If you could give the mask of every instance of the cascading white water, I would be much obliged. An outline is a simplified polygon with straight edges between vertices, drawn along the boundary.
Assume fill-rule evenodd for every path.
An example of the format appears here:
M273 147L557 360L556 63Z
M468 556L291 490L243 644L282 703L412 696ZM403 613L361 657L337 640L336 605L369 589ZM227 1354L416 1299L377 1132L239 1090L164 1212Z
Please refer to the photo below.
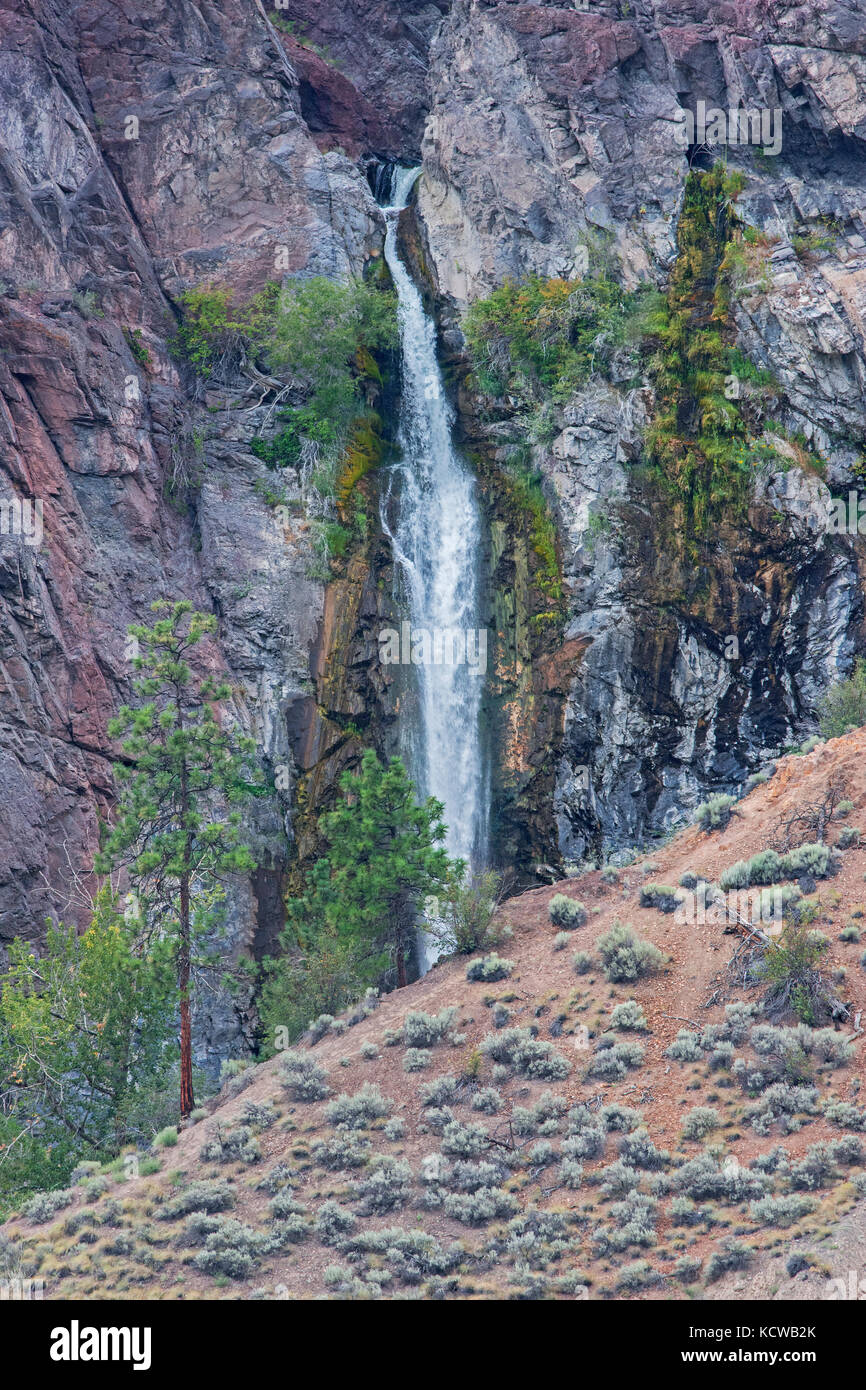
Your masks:
M418 717L404 722L402 739L405 756L419 792L444 803L448 853L479 867L486 855L488 791L482 749L480 714L486 664L486 635L479 623L479 570L481 526L474 478L458 456L452 440L453 412L445 394L436 352L435 326L424 310L421 296L397 251L397 224L400 210L406 205L419 170L394 166L384 212L387 225L385 256L397 291L401 357L401 397L397 439L401 456L383 500L382 517L402 579L411 632L430 634L431 645L412 668L418 683ZM439 953L421 938L421 969L428 969ZM441 656L462 652L464 660L437 659L436 639L445 643ZM450 646L456 633L457 649Z

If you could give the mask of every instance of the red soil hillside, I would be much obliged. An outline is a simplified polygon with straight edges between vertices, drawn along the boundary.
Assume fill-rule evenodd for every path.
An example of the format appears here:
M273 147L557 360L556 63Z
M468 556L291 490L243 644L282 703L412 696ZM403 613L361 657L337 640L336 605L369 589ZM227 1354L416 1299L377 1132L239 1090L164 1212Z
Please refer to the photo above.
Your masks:
M863 1094L864 1042L854 1020L866 1009L866 934L866 847L841 850L838 872L817 881L804 916L830 940L820 966L848 1014L807 1028L792 1016L769 1023L760 1015L761 988L732 987L724 969L741 939L716 925L682 925L674 914L639 906L646 882L675 886L688 871L716 881L724 869L768 846L780 816L820 797L839 778L854 808L833 819L825 839L832 845L846 827L866 827L866 731L782 760L773 777L739 802L726 829L708 834L690 827L647 861L619 870L613 883L597 872L507 901L498 918L512 934L495 948L513 967L491 983L467 980L467 956L439 963L425 979L339 1021L319 1040L298 1043L289 1087L281 1055L239 1075L171 1147L157 1145L145 1165L159 1170L124 1181L116 1167L85 1181L61 1208L11 1220L4 1229L21 1272L44 1280L45 1297L252 1298L384 1297L537 1298L818 1298L834 1296L830 1281L866 1267L866 1113ZM596 944L619 918L667 958L655 971L629 982L606 979ZM560 944L547 905L560 891L584 904L587 919ZM575 951L593 957L585 974L574 969ZM687 1061L666 1055L681 1029L688 1035L677 1047Z

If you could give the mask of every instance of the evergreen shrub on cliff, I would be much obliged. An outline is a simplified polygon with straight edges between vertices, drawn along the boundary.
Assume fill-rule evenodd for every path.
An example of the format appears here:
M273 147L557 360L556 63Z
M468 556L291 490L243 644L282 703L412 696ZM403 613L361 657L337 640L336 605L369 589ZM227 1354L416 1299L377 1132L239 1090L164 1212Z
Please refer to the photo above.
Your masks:
M831 686L820 703L819 707L821 735L825 738L835 738L866 724L866 659L861 658L856 661L852 675L848 679Z

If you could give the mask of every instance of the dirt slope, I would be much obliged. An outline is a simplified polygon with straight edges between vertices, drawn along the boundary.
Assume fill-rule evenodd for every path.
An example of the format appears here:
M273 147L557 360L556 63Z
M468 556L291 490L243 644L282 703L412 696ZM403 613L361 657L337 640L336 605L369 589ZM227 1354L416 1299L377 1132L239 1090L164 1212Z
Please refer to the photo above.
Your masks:
M751 1114L767 1086L768 1061L751 1047L755 1020L717 1031L692 1062L664 1055L681 1028L694 1033L725 1022L724 999L706 1008L738 939L717 925L694 926L638 902L647 881L673 885L689 870L715 880L723 869L767 846L780 813L821 794L831 778L841 776L854 809L831 825L831 844L845 826L866 827L866 731L782 760L772 778L739 802L727 829L709 835L690 827L654 856L619 872L615 884L595 873L510 900L499 915L512 934L498 949L514 968L492 984L468 981L466 956L441 963L423 980L340 1022L313 1045L305 1039L292 1054L324 1072L328 1096L305 1101L283 1084L284 1057L243 1072L172 1147L157 1147L143 1164L160 1170L124 1181L116 1166L43 1222L15 1219L6 1226L21 1273L44 1279L44 1297L226 1298L413 1297L501 1298L702 1297L798 1299L840 1296L830 1281L866 1267L866 1162L862 1154L864 1044L853 1022L866 1004L865 942L838 940L841 929L866 923L866 848L845 849L838 873L817 883L813 925L830 939L824 965L850 1012L842 1027L800 1035L800 1047L782 1053L777 1076L795 1098L792 1133L778 1119L754 1130ZM635 982L608 982L594 943L619 917L668 957L659 970ZM614 1006L632 998L644 1009L646 1029L612 1031L614 1044L641 1044L618 1080L589 1075ZM338 1094L354 1096L366 1083L380 1088L384 1112L349 1130L331 1108ZM554 1080L529 1076L519 1050L506 1067L486 1050L506 1048L510 1028L535 1029L535 1068L568 1071ZM556 950L547 903L560 890L584 903L588 919ZM453 1009L441 1038L415 1058L402 1031L410 1011L435 1016ZM717 1111L712 1129L692 1140L682 1137L683 1117L696 1106ZM422 1103L421 1088L444 1077L450 1115ZM717 1256L732 1238L752 1248L719 1277ZM736 1058L765 1072L763 1083L744 1088L737 1079ZM822 1114L832 1101L850 1103L844 1125ZM752 1203L772 1194L786 1210L755 1213ZM577 950L593 954L592 969L578 975L571 959ZM710 1176L682 1167L708 1149ZM624 1120L636 1134L618 1128L614 1103L641 1112ZM787 1155L757 1166L754 1161L781 1144ZM631 1144L625 1174L616 1164L622 1143ZM501 1107L489 1114L478 1108L478 1096ZM756 990L726 996L757 1003ZM820 1141L836 1146L814 1157ZM799 1251L803 1269L787 1264Z

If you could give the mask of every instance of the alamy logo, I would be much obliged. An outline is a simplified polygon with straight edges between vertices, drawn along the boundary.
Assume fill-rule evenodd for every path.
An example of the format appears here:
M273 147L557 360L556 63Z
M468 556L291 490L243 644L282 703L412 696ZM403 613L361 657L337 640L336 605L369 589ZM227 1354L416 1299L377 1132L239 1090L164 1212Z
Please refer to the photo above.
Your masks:
M43 1297L44 1284L42 1279L26 1279L16 1276L0 1280L0 1301L29 1301L34 1300L41 1301Z
M32 501L28 498L23 499L17 497L10 499L0 499L0 535L22 536L25 544L40 546L43 536L43 502L41 498Z
M413 628L408 621L402 621L399 631L391 627L381 630L378 636L380 662L386 665L465 665L483 674L487 668L487 630L454 628L440 629Z
M858 1271L849 1269L847 1279L840 1277L827 1280L827 1291L824 1296L827 1301L861 1301L866 1300L866 1279L858 1279Z
M778 155L782 148L782 108L732 108L726 111L720 108L708 107L704 100L698 100L695 112L687 109L679 112L676 119L684 124L680 143L686 146L702 145L717 146L760 145L765 156Z
M149 1327L81 1327L77 1319L72 1321L69 1327L55 1327L51 1333L50 1359L57 1362L82 1361L123 1361L132 1362L134 1370L148 1370L151 1365L151 1344L152 1332Z

